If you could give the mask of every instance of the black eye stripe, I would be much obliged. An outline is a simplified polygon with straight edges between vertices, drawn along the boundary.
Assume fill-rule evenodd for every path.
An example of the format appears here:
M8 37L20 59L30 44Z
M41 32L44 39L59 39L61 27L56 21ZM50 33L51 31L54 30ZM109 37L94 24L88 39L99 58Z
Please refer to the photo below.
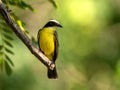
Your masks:
M54 23L53 22L49 22L49 25L54 25Z
M54 22L48 22L45 26L45 27L56 26L56 23Z
M48 27L61 27L62 29L62 25L60 25L60 23L54 20L51 20L46 24L45 25L43 28Z

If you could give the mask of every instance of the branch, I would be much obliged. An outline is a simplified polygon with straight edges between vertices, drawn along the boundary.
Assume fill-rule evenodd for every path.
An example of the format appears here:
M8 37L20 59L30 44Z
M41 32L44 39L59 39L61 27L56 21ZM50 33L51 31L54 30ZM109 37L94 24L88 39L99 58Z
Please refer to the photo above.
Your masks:
M53 69L55 66L56 65L52 63L43 53L32 44L32 42L27 36L20 28L11 18L9 13L6 7L3 5L1 0L0 1L0 14L1 14L8 25L16 35L18 38L19 36L19 39L23 42L33 55L37 57L39 61L41 61L44 65L52 70L53 70Z

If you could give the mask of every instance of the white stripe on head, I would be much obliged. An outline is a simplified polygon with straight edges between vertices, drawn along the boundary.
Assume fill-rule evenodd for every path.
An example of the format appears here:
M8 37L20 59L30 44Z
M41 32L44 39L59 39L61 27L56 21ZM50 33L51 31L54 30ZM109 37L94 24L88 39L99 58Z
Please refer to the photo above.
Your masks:
M60 24L57 20L50 20L50 21Z

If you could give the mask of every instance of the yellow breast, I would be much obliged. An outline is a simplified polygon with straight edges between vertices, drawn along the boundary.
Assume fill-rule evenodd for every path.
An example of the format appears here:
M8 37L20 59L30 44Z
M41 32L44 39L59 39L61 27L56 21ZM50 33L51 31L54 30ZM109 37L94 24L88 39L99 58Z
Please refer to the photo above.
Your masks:
M51 60L53 56L55 47L54 44L54 29L50 28L43 28L45 29L41 30L39 34L40 34L39 42L40 48L42 51L42 53L43 51L45 55Z

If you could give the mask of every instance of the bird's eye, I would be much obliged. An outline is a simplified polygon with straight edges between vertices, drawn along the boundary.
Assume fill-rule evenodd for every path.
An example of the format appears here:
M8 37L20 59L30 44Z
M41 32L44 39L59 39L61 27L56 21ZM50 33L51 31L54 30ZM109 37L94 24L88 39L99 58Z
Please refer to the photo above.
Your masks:
M51 27L53 24L52 22L49 23Z

